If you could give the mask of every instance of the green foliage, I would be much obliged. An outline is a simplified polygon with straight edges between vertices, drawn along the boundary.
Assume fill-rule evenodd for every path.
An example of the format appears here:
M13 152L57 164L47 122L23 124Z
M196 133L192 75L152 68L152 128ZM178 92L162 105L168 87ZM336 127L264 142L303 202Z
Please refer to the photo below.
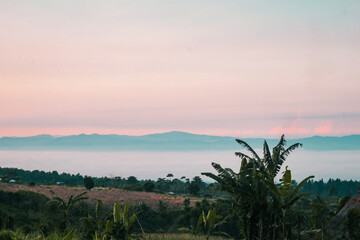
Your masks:
M13 240L15 238L15 234L11 231L7 230L8 231L1 231L0 234L0 240Z
M229 235L223 232L214 232L217 227L225 223L226 219L222 220L224 221L219 221L222 217L216 214L216 210L215 209L207 211L208 212L206 216L203 210L198 219L196 226L191 226L191 228L182 227L178 228L178 231L190 233L194 234L195 236L197 235L203 230L205 234L207 237L207 239L214 234L222 234L230 237Z
M62 210L64 218L65 223L66 225L66 229L69 229L70 227L70 221L69 217L70 211L74 208L76 204L84 200L88 199L88 198L84 196L88 192L84 192L74 197L72 194L67 201L65 201L59 197L56 197L52 199L47 203L50 204L56 204L58 208Z
M149 180L145 182L143 186L143 189L147 192L152 192L155 187L155 185L151 180L150 182Z
M234 197L233 208L234 212L239 218L239 222L242 233L247 240L258 239L274 239L285 238L292 233L286 230L286 213L296 201L306 194L298 192L312 176L305 179L296 187L292 186L291 171L286 168L279 185L274 180L281 168L287 157L292 151L301 146L298 142L285 149L286 142L283 135L278 143L272 150L272 155L266 141L264 141L263 152L263 158L260 158L256 152L244 141L237 139L238 143L250 152L251 156L238 151L234 154L242 159L239 173L237 173L229 168L222 168L218 163L212 163L212 165L218 173L217 175L210 173L202 173L218 182L221 186L221 190L228 192Z
M337 193L341 196L349 189L342 186L357 186L358 182L329 179L327 183L323 181L308 181L312 176L306 178L298 184L292 178L292 172L286 167L280 178L279 182L275 182L288 155L302 144L295 144L285 149L285 140L283 136L271 152L265 140L262 158L245 142L240 140L236 141L248 150L247 154L239 152L234 153L241 158L241 167L239 173L227 168L222 168L219 164L211 163L218 174L203 173L218 182L207 185L200 177L194 177L192 181L184 176L179 179L170 174L165 178L160 178L156 181L148 180L144 181L132 176L127 179L116 177L91 178L93 185L124 188L129 190L186 193L209 196L209 200L191 199L192 205L185 194L184 209L170 209L166 202L159 201L159 209L153 209L142 203L131 207L127 205L123 207L115 203L111 212L99 201L94 209L83 202L86 198L83 193L77 196L72 196L65 201L57 197L49 201L45 196L31 192L21 191L14 193L0 192L0 224L1 228L16 229L16 232L9 231L2 233L5 237L10 235L19 239L46 239L50 240L71 239L131 239L136 237L135 232L161 232L162 239L169 239L167 233L175 232L177 229L197 235L205 234L207 239L211 236L225 232L237 239L244 237L248 240L259 239L267 240L294 239L302 237L303 233L315 228L320 228L326 240L327 229L336 214L351 197L337 197ZM79 175L70 176L54 172L32 171L0 168L7 179L18 176L21 181L48 184L61 181L68 185L78 184L87 181ZM350 210L345 219L344 239L359 239L359 213ZM304 198L306 188L312 193L321 192L322 196L314 199ZM187 239L189 235L184 238L174 237L174 239ZM205 239L204 235L196 238ZM221 219L219 215L228 216ZM214 199L217 195L222 199Z
M338 196L336 195L342 196L351 195L351 196L356 193L358 188L360 187L360 181L346 180L334 179L330 178L326 183L323 179L316 181L311 180L306 183L303 188L303 191L315 196L318 195L322 196L322 197L331 195L334 196Z
M73 186L77 185L79 186L83 185L83 179L84 177L79 174L58 173L57 171L47 172L37 170L31 171L14 168L0 168L0 176L3 182L7 182L14 178L19 183L27 183L29 186L49 184L55 184ZM153 191L160 191L158 192L171 191L180 194L188 193L188 189L191 181L184 176L181 177L181 180L177 179L172 180L169 178L160 178L156 181L149 180L138 180L135 185L126 184L126 179L117 176L112 178L106 177L93 177L94 186L102 187L121 188L128 190L140 191L144 191L144 184L149 181L155 184ZM326 183L323 179L316 181L311 180L307 182L301 191L307 192L312 195L328 196L331 189L335 187L340 197L341 196L352 195L356 193L357 189L360 185L360 181L333 179L330 178ZM199 186L201 190L198 192L204 195L209 194L220 196L224 194L217 191L209 191L209 189L217 189L216 185L202 182Z
M202 231L202 226L204 214L204 212L202 212L198 219L197 223L195 227L193 225L189 226L191 227L191 229L184 227L182 227L178 228L178 231L190 233L194 234L195 236L200 233L201 229Z
M193 181L194 182L191 182L188 188L189 193L193 195L197 195L199 193L200 189L200 188L199 184Z
M36 170L32 171L14 168L0 168L0 176L5 176L9 180L15 177L22 183L31 182L39 184L55 184L58 182L62 182L68 185L83 185L83 177L79 174L75 174L77 175L65 173L60 174L56 171L48 172Z
M134 185L138 184L139 181L138 180L135 176L130 176L130 178L129 176L126 182L126 183L130 185Z
M49 199L44 195L28 191L6 192L0 190L0 227L11 229L18 228L27 224L31 225L35 225L39 223L41 219L45 217L45 211L44 207Z
M346 219L346 227L348 232L349 238L350 239L360 239L360 210L358 209L350 209L347 214Z
M103 204L101 200L98 200L95 209L95 217L94 217L89 214L86 218L84 217L80 219L81 223L83 224L84 230L83 236L88 238L91 236L101 237L103 232L105 232L105 227L107 219L110 217L110 212L106 212L104 208Z
M126 240L133 239L132 236L132 232L134 228L134 223L136 218L136 214L130 214L129 207L128 205L124 205L126 206L122 210L118 203L114 202L113 215L113 221L109 220L107 220L105 229L106 231L106 236L109 237L114 240Z
M215 234L219 235L220 234L225 235L230 237L229 235L223 232L214 232L217 227L225 223L226 222L226 218L221 221L220 220L222 217L216 214L216 210L214 208L213 210L209 210L207 215L205 216L204 212L202 212L203 222L204 225L203 226L207 236L207 240L211 235Z
M188 208L190 205L190 198L186 198L183 203L185 208Z
M337 205L335 214L337 214L345 205L345 204L352 198L348 195L344 197L339 197L337 201Z
M327 195L332 196L338 196L339 195L337 190L335 186L331 186L333 187L329 190L329 194Z
M84 187L89 190L90 190L94 187L94 183L91 177L84 177L83 184L84 182Z

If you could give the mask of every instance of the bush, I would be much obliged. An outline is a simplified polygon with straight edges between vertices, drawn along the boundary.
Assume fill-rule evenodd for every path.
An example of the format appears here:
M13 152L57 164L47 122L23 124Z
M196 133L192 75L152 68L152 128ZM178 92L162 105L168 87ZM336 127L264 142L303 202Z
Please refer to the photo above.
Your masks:
M5 231L1 231L0 234L0 240L13 240L15 238L15 234L11 231L7 230L3 230Z

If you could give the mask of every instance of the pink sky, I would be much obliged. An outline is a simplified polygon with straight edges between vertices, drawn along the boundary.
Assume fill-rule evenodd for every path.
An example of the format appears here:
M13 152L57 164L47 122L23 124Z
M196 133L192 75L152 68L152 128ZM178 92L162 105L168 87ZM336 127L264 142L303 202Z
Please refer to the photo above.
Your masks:
M252 1L203 2L197 1L161 1L157 2L139 1L85 1L23 1L1 1L0 6L0 101L0 136L25 136L41 134L64 135L86 133L123 134L138 135L176 130L195 133L247 137L279 137L283 132L290 137L299 137L316 135L332 135L339 136L360 133L360 3L353 1L302 1L298 3L283 1L256 3Z

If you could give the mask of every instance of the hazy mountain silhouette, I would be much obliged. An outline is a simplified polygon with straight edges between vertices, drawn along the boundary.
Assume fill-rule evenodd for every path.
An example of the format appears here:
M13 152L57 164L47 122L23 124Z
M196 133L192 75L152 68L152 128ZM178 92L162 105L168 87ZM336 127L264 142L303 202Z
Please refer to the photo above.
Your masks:
M241 150L240 145L235 142L236 137L226 137L194 134L183 132L174 131L164 133L152 134L141 136L115 135L116 134L107 135L93 134L89 135L83 134L78 135L62 136L40 135L28 137L6 137L0 138L0 150L69 150L92 151L191 151L214 150ZM360 150L360 135L352 135L341 137L324 137L316 136L307 138L291 139L288 140L288 146L296 142L304 143L303 149L324 151L335 150ZM264 139L260 138L242 138L238 138L244 140L254 148L262 148ZM278 139L267 139L270 146L274 146L278 141Z

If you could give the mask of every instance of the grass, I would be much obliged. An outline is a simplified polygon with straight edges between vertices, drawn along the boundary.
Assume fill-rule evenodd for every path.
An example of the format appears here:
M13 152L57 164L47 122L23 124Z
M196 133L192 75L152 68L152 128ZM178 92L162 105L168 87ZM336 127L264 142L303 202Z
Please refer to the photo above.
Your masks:
M69 234L71 235L60 235L55 233L45 237L40 234L36 233L31 233L33 234L26 235L20 232L15 232L7 230L4 230L0 231L0 239L5 240L21 239L24 240L75 240L79 239L77 235ZM138 239L151 240L207 240L206 236L196 236L189 234L180 234L159 233L155 234L148 234L145 238L141 238L141 237ZM216 236L212 236L208 239L211 240L229 240L229 238L225 238Z
M206 236L196 236L189 234L172 234L166 233L162 234L156 233L158 234L151 234L147 235L148 239L151 240L183 240L181 239L190 240L205 240L207 239ZM225 240L230 238L226 238L217 236L212 236L208 239L211 240Z

